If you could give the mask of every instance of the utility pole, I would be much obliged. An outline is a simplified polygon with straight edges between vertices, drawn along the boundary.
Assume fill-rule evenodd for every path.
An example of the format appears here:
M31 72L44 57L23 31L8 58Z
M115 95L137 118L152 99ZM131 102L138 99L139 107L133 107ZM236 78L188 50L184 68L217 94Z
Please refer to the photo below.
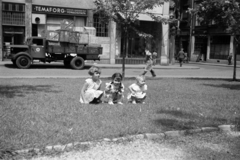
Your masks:
M191 54L192 46L192 39L193 25L193 16L194 15L190 14L190 23L189 28L190 26L189 35L189 47L188 58L188 62L191 58ZM193 9L194 5L194 0L191 0L191 9Z

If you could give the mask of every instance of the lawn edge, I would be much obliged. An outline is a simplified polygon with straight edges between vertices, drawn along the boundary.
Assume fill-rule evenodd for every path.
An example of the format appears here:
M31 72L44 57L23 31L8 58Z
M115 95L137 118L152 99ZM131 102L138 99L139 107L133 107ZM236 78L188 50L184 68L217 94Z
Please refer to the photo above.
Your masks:
M170 138L172 137L185 136L193 134L199 133L220 132L228 134L235 133L235 135L240 136L240 131L237 131L237 126L233 125L220 125L217 127L203 127L195 129L179 130L169 131L158 133L148 133L132 135L128 135L124 137L112 138L113 139L107 138L105 138L98 140L83 142L74 142L63 145L51 145L41 148L33 148L17 150L13 152L13 155L16 156L18 155L21 156L29 155L38 156L50 153L54 153L68 152L75 149L93 146L98 143L107 142L111 143L112 142L118 142L116 143L122 142L131 141L139 139L145 139L152 140L163 139L168 137ZM0 150L0 156L1 154L2 150L1 152Z

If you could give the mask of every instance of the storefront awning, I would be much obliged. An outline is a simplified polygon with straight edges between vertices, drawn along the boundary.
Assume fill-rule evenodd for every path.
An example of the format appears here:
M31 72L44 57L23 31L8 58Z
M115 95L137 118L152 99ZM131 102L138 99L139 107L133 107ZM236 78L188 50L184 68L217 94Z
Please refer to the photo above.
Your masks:
M151 19L153 18L149 15L144 13L140 13L138 16L138 20L143 21L154 21L154 19ZM125 16L121 13L119 13L120 16L125 19ZM163 16L158 14L155 16L161 16L161 17Z
M88 9L92 9L96 8L95 4L94 4L93 0L41 0L43 1L36 0L32 0L32 3L36 5L41 5L52 6L67 7L71 8Z
M151 17L150 15L146 14L139 14L138 20L143 21L154 21Z

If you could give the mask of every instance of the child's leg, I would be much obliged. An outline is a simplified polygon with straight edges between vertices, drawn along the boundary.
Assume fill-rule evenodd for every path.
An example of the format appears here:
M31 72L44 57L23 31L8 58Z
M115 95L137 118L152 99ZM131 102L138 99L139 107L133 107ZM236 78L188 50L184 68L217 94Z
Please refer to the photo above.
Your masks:
M142 97L144 98L140 98L136 99L136 102L139 103L144 103L144 102L146 98L146 96Z
M109 94L108 97L108 104L114 105L112 104L114 104L113 101L113 94Z
M117 99L114 99L114 102L120 104L122 104L123 97L122 93L118 93L115 98Z
M130 103L136 104L136 100L137 100L135 96L131 96L131 98L129 100Z

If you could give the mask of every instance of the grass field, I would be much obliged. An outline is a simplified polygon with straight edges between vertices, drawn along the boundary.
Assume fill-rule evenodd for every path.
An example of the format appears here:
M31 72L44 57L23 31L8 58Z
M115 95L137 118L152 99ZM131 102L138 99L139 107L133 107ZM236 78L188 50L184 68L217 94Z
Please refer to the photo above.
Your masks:
M196 128L206 126L215 126L223 124L235 124L240 123L240 83L224 80L192 79L157 79L147 80L148 88L146 103L137 105L127 104L125 99L124 105L117 105L111 106L107 104L91 105L84 105L79 103L79 93L85 79L49 79L1 79L0 88L0 150L11 149L40 148L49 145L65 144L76 141L87 141L99 139L107 137L110 138L141 133L154 133L167 131L171 130ZM127 78L124 82L125 88L135 81ZM102 79L104 84L110 80ZM124 95L127 96L127 88Z

